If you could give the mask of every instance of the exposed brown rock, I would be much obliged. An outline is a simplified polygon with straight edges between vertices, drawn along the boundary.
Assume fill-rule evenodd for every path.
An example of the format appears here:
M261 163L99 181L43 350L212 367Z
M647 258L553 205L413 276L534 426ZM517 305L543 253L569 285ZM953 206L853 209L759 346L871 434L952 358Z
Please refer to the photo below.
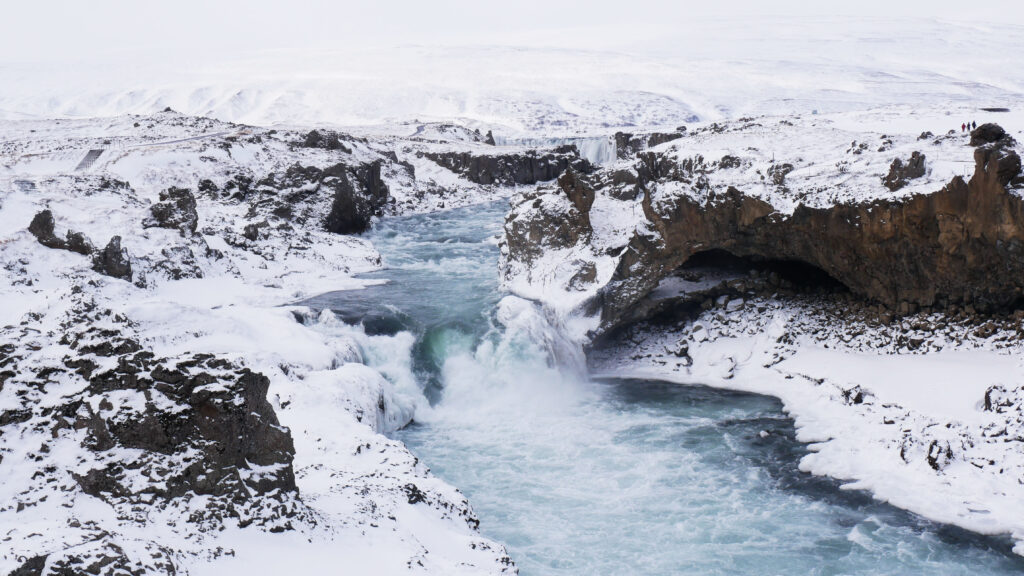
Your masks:
M894 200L811 208L801 205L790 215L778 213L770 204L732 187L699 200L686 195L675 196L671 202L651 202L651 187L644 184L643 211L654 233L638 231L617 256L619 263L610 281L598 293L603 329L614 327L658 282L698 253L718 249L738 256L801 262L815 266L862 297L879 302L891 311L969 304L979 311L992 311L1014 306L1024 297L1024 200L1005 188L1021 171L1019 156L1014 151L1000 143L981 146L975 153L975 173L968 183L958 176L938 192ZM559 185L573 201L572 217L538 214L537 219L550 218L546 224L573 222L572 229L558 232L564 242L589 232L586 201L580 201L611 185L608 172ZM699 186L700 174L665 156L648 153L639 155L636 167L642 183L665 178ZM527 261L533 255L522 244L543 233L544 221L516 222L508 235L509 260ZM531 235L516 234L516 229L531 229ZM923 155L917 164L913 170L923 169ZM596 186L589 194L578 187Z

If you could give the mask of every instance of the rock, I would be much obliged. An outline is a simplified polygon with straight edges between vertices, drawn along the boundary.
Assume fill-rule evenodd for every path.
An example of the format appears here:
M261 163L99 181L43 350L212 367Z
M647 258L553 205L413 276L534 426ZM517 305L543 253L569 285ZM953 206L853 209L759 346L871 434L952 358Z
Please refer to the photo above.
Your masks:
M998 143L981 145L976 149L974 154L976 165L980 166L984 173L993 177L1000 186L1008 186L1021 172L1021 160L1017 152Z
M195 199L191 191L181 188L171 187L160 193L160 202L151 206L152 217L147 219L143 223L143 227L157 227L180 230L182 234L194 234L197 228L198 218Z
M1003 128L997 124L991 123L985 123L970 132L970 146L978 146L989 143L994 143L1009 137Z
M924 176L926 172L925 159L925 155L915 151L912 154L909 160L905 163L899 158L894 159L890 167L889 173L883 180L883 184L892 191L896 191L905 186L910 180Z
M266 237L270 226L266 219L262 221L248 224L244 227L243 237L251 241L256 241Z
M73 252L88 256L95 252L95 247L89 238L82 234L84 233L68 231L66 238L66 249Z
M54 249L66 249L66 245L65 241L57 237L54 232L55 224L51 210L44 210L36 213L27 230L44 246Z
M491 155L476 154L471 152L424 152L419 154L460 175L477 184L510 186L515 184L530 185L555 179L569 167L583 173L592 172L592 167L588 161L580 157L577 149L572 145L565 147L559 147L546 152L534 151L522 153Z
M497 145L493 135L491 130L488 130L484 143L493 146Z
M338 150L351 155L351 150L343 144L338 133L333 131L322 131L314 129L307 133L301 145L308 148L318 148L328 150Z
M193 251L188 245L176 245L161 249L161 254L163 258L154 265L153 269L163 274L171 280L179 280L189 278L200 278L204 276Z
M669 154L639 153L633 166L643 187L642 208L649 232L640 227L627 244L607 253L616 259L615 271L604 285L595 287L601 310L600 334L631 320L630 310L664 279L697 254L715 250L746 258L803 263L860 297L881 303L888 313L911 312L924 306L939 310L956 305L982 312L1011 308L1024 294L1024 199L1006 190L1007 179L1020 172L1019 156L1001 143L977 147L975 172L969 183L957 176L938 192L887 200L839 204L815 209L801 204L789 215L778 214L769 203L729 186L726 190L701 188L700 171L708 168L701 158L679 159ZM572 179L571 186L546 187L514 207L506 223L505 271L529 269L546 250L574 246L591 236L587 207L593 194L617 194L613 179L620 167ZM898 171L901 178L920 174L925 164L920 153ZM700 189L701 195L665 191ZM559 204L546 197L570 199ZM658 202L651 201L653 190L659 193Z
M93 258L93 270L110 277L121 279L131 282L133 275L131 264L126 250L121 247L121 236L113 236L104 249L96 253Z
M57 237L54 231L55 225L51 210L43 210L35 215L28 228L29 232L35 236L40 243L48 248L68 250L83 255L90 255L95 251L95 247L85 235L79 232L67 231L64 241Z
M360 165L353 170L339 164L324 171L323 185L333 189L333 199L330 211L324 222L325 229L333 233L344 234L362 233L369 229L372 217L379 214L380 209L387 203L390 193L381 176L382 162L377 161Z
M675 133L652 133L636 135L630 133L618 132L613 136L616 144L616 156L620 159L628 159L637 153L652 147L677 139L682 138L686 128L681 126Z
M785 182L785 177L794 170L794 165L787 163L781 164L774 164L767 169L767 173L770 177L774 185L779 186L783 186Z

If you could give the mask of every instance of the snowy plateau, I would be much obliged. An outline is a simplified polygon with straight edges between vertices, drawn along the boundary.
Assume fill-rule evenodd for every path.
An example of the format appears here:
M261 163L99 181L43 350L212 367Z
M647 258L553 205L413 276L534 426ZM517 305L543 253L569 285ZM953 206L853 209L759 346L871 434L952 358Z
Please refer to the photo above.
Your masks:
M1019 54L1024 42L1018 27L931 23L907 30L825 20L794 27L822 50L776 39L772 58L749 58L765 39L739 33L734 23L709 24L686 42L694 57L682 64L657 49L642 58L613 50L412 47L399 56L384 50L260 55L174 73L140 64L102 71L57 63L0 66L0 125L0 574L517 574L516 553L485 530L469 499L406 447L397 434L433 409L422 384L411 378L413 334L379 335L309 301L325 293L379 289L388 261L363 234L390 219L507 202L503 231L485 242L499 253L500 300L493 323L523 325L567 378L641 379L749 392L778 398L807 450L798 468L940 524L996 538L1024 557L1024 313L1021 304L1024 228L1024 76L996 54ZM934 239L918 262L898 250ZM875 268L856 260L865 254L898 257ZM859 49L857 59L833 39L841 30ZM957 264L962 272L934 282L937 272Z

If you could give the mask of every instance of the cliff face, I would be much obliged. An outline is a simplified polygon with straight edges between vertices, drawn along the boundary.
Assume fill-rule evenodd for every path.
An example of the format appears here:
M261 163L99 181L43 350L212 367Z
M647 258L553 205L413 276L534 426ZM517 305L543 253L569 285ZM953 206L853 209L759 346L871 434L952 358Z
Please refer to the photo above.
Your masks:
M489 185L529 185L553 179L570 167L583 171L591 170L589 162L581 157L575 146L561 146L545 152L532 151L521 153L495 154L479 154L471 152L423 152L423 156L476 184Z
M1024 199L1007 189L1022 182L1020 160L1007 136L974 149L975 171L968 183L958 175L936 192L812 207L800 203L789 213L777 209L768 198L747 194L737 185L715 187L709 181L715 172L742 165L745 160L727 156L714 164L679 162L669 154L641 154L631 170L608 171L591 176L566 175L555 193L566 196L564 213L552 214L552 209L531 211L528 218L514 212L507 226L507 263L537 260L537 244L563 249L577 237L592 238L590 211L594 196L625 198L636 191L643 214L623 246L608 245L592 251L597 259L610 254L612 267L604 282L597 280L589 308L600 308L600 329L613 328L636 303L695 254L715 249L746 257L800 262L816 266L861 296L903 313L922 306L970 305L979 310L997 310L1016 305L1024 296ZM559 230L558 240L535 241L545 227ZM781 187L787 180L788 169L766 171ZM579 229L562 230L568 224Z

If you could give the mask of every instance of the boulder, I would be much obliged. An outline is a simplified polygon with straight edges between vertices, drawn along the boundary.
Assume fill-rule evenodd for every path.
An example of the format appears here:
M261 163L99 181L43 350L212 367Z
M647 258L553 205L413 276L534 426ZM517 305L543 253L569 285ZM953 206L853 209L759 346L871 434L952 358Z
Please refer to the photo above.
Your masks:
M996 142L1009 137L1003 128L997 124L991 123L985 123L970 131L970 146L979 146L984 144Z
M113 236L103 250L96 252L93 258L93 270L101 274L115 278L121 279L131 282L133 275L132 267L126 250L121 247L121 236Z
M905 164L900 158L895 158L890 166L889 174L883 179L883 183L890 191L896 191L907 185L910 180L924 176L926 172L926 159L925 155L915 150Z
M44 246L54 249L65 249L66 245L65 241L57 237L54 232L55 224L51 210L44 210L36 213L27 230Z
M60 239L55 233L55 223L51 210L43 210L36 214L28 228L29 232L43 245L49 248L66 250L89 256L95 251L94 244L82 233L68 230L65 239Z

